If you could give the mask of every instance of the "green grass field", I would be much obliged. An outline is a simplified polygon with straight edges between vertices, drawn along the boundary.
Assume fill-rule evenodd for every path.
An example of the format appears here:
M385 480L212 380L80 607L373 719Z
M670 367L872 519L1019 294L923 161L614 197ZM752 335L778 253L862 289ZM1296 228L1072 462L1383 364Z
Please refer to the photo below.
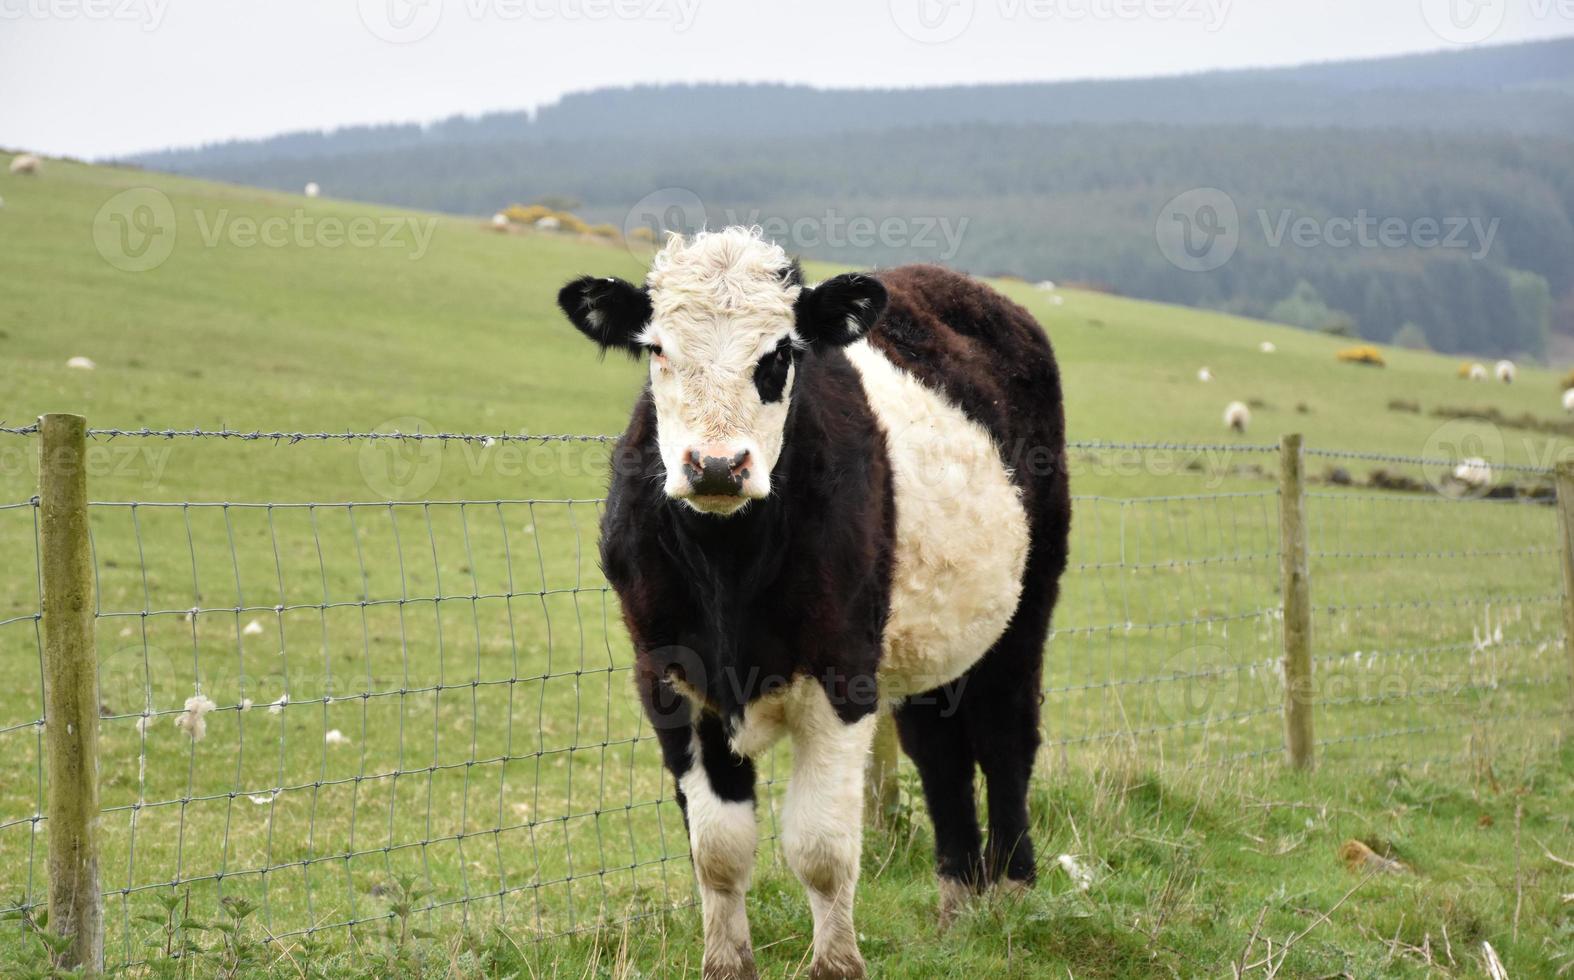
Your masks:
M1003 284L1045 324L1061 360L1072 440L1209 445L1204 449L1085 449L1074 453L1075 548L1048 655L1042 776L1035 800L1044 884L1019 906L983 904L945 937L935 936L927 828L907 771L904 817L868 839L859 914L865 953L879 977L991 971L1009 976L1264 975L1293 938L1280 976L1478 974L1488 940L1517 976L1552 975L1572 962L1574 872L1544 853L1574 860L1574 756L1562 741L1570 704L1555 511L1543 505L1313 486L1310 513L1321 770L1309 777L1281 773L1276 457L1253 449L1296 430L1315 448L1551 466L1572 444L1536 432L1432 417L1441 406L1561 419L1555 373L1523 365L1515 386L1459 381L1454 359L1392 350L1382 371L1336 363L1340 341L1282 327L1095 294ZM111 962L145 961L133 974L180 972L164 951L161 895L190 896L190 917L213 920L221 895L258 903L246 930L284 936L249 973L662 976L698 973L698 923L692 900L684 832L651 735L629 692L627 643L593 555L608 448L601 442L430 443L99 438L90 455L102 702L103 869ZM95 428L602 434L620 430L642 368L597 355L555 312L555 287L576 273L640 275L640 261L619 246L543 234L499 234L482 223L54 162L38 178L0 177L0 421L16 427L47 411L81 412ZM0 909L43 900L36 563L36 437L0 435L0 661L11 681L0 702ZM784 976L803 968L810 917L800 891L766 846L751 906L762 971ZM116 194L147 186L164 195L179 226L166 261L134 273L118 237ZM1408 870L1363 881L1336 854L1352 838L1393 852ZM402 945L383 935L401 876L419 883L414 937ZM0 933L0 971L37 970L40 944L20 931ZM1311 475L1342 465L1360 482L1377 466L1423 476L1414 465L1309 456ZM200 741L176 726L187 699L200 691L215 703ZM1255 403L1248 435L1227 433L1220 416L1232 399ZM1053 861L1063 853L1095 870L1085 893ZM244 220L280 219L278 244L250 240ZM374 231L363 244L332 244L358 221Z

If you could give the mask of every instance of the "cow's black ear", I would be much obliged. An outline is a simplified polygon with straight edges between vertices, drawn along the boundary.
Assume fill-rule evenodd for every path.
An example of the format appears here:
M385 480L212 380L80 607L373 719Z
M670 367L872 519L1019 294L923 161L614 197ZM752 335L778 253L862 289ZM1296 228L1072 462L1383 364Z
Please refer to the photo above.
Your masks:
M605 350L618 350L638 357L644 349L634 340L650 320L652 310L648 292L623 280L609 277L584 277L566 284L558 293L558 304L575 327Z
M865 274L849 273L836 276L815 287L802 289L795 306L796 328L803 339L816 346L841 347L861 339L875 324L887 306L887 290L877 279Z

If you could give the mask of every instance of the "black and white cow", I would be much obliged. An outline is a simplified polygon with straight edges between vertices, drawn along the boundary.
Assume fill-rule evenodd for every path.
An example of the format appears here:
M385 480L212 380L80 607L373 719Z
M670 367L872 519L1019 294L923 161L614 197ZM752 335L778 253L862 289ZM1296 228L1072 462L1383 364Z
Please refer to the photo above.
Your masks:
M808 890L814 921L812 977L863 976L852 913L860 856L863 779L879 707L894 709L901 743L921 776L935 830L942 924L969 895L992 885L1025 889L1036 873L1025 797L1039 737L1041 656L1066 557L1070 516L1060 381L1050 344L1029 313L978 282L934 266L842 275L811 288L783 249L746 228L672 239L656 256L643 288L617 279L584 278L564 286L558 302L573 324L603 348L649 358L650 375L619 446L602 528L601 556L635 646L638 689L677 782L702 899L706 977L755 977L745 900L756 850L755 759L785 734L795 757L782 815L782 844L788 863ZM975 764L987 778L989 842L982 841L974 799Z

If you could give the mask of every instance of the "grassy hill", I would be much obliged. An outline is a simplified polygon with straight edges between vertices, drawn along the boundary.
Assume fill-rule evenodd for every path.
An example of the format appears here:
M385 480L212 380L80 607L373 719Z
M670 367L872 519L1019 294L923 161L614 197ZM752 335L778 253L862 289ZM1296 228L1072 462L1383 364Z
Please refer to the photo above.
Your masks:
M699 952L696 912L596 929L597 915L652 912L692 898L682 830L652 740L628 694L628 649L592 555L606 447L593 443L434 447L390 455L366 443L98 440L90 475L99 614L104 872L113 962L151 958L150 976L180 972L160 951L159 896L190 896L190 916L212 920L220 894L260 902L252 924L285 936L276 975L693 975ZM1278 769L1276 505L1269 456L1224 452L1121 458L1086 452L1075 457L1076 541L1049 657L1042 774L1032 802L1046 879L1022 904L982 902L947 937L934 937L928 829L919 807L867 842L858 924L877 975L1128 976L1265 971L1262 959L1305 930L1280 975L1470 973L1489 940L1518 975L1546 975L1567 964L1571 875L1531 842L1568 854L1574 761L1551 726L1519 725L1564 709L1552 510L1395 494L1318 501L1319 672L1349 685L1318 713L1325 771L1301 778ZM643 368L596 354L555 312L556 286L577 273L640 276L641 262L622 247L547 234L500 234L474 221L50 161L38 178L0 177L0 421L17 426L46 411L82 412L94 427L607 434L621 428ZM1085 292L1001 283L1051 334L1065 378L1072 439L1255 445L1300 430L1312 446L1409 455L1459 449L1459 426L1428 415L1437 406L1480 406L1552 420L1563 412L1554 375L1526 368L1514 386L1460 382L1452 359L1390 350L1385 370L1336 363L1341 342L1289 328ZM41 900L38 665L33 509L32 439L0 434L0 668L0 911ZM763 971L785 977L801 969L810 920L799 888L766 846L750 907ZM1530 431L1475 427L1502 440L1503 461L1547 463L1570 443ZM404 874L424 887L413 923L436 934L402 944L382 931ZM1370 879L1349 872L1336 855L1353 838L1401 856L1411 870ZM1469 672L1439 698L1369 691L1360 678L1443 677ZM37 969L38 944L0 930L0 973ZM1199 689L1165 681L1202 667L1227 678L1200 709L1179 702ZM196 690L217 701L200 742L175 725ZM1258 401L1250 433L1227 433L1220 417L1229 400ZM1096 869L1086 892L1053 866L1063 852ZM530 942L573 926L591 933L565 942ZM1392 399L1419 402L1423 413L1389 411ZM1339 460L1360 478L1379 462Z
M602 363L554 308L555 289L583 272L640 278L641 262L620 247L548 234L499 234L474 221L226 186L137 171L52 162L40 178L0 177L0 268L4 268L0 416L14 424L50 409L82 412L94 426L345 431L415 416L439 431L612 433L620 431L644 369L615 359ZM1282 432L1302 431L1311 446L1422 455L1441 423L1427 414L1439 406L1495 407L1508 416L1562 417L1557 376L1525 365L1515 386L1460 382L1455 359L1388 349L1386 370L1339 364L1333 356L1346 342L1271 324L1073 290L1047 294L1020 282L999 286L1035 314L1054 341L1065 378L1070 437L1078 440L1228 441L1221 413L1230 400L1259 401L1246 442L1274 442ZM168 196L179 222L173 254L154 270L127 273L111 265L94 245L95 215L120 192L143 186ZM177 469L162 492L208 499L260 499L298 489L288 473L204 469L196 479ZM233 222L247 218L299 223L284 247L247 243ZM1531 432L1505 431L1505 462L1548 462L1548 440ZM358 219L371 223L384 246L324 248L334 226ZM333 471L315 474L321 497L350 489ZM1393 398L1418 402L1420 415L1388 411ZM94 372L66 368L73 355L92 358ZM1206 365L1218 380L1200 384L1196 373ZM26 481L12 482L10 497L27 492ZM1277 345L1277 354L1260 353L1263 340Z
M775 223L785 244L817 260L856 266L940 260L976 274L1110 284L1123 295L1317 327L1347 319L1361 336L1387 344L1410 324L1432 350L1545 360L1550 337L1574 333L1574 199L1570 199L1574 99L1568 95L1574 40L1564 39L1364 61L1144 79L860 90L741 84L653 85L578 93L534 111L311 132L136 155L129 162L166 172L292 192L315 181L339 198L483 217L511 203L569 198L591 222L653 224L652 201L681 188L687 207L655 207L681 231L727 223ZM1178 269L1151 247L1156 226L1169 228L1171 199L1199 187L1223 191L1234 207L1219 203L1240 244L1228 266L1204 277ZM1407 232L1351 247L1335 228L1370 219ZM844 222L880 224L879 241L849 242ZM1326 236L1283 237L1291 221L1328 227ZM1305 283L1321 303L1283 306ZM1457 229L1440 248L1430 230L1440 222ZM955 230L939 236L920 230L936 220Z

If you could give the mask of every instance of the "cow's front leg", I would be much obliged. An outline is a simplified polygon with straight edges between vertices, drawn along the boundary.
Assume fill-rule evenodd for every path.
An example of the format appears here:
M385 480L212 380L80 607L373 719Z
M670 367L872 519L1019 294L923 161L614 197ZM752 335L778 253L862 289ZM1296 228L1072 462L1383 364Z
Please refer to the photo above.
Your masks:
M853 907L860 862L864 772L875 729L876 715L872 712L852 724L839 719L822 690L816 684L802 692L791 722L794 763L783 812L783 847L790 867L807 889L814 921L813 960L809 975L814 980L864 977L865 971L853 924Z
M757 831L754 800L755 772L751 761L735 756L729 749L720 720L706 713L696 721L692 735L689 764L678 778L689 832L691 857L701 894L704 937L703 977L707 980L754 980L757 976L753 957L745 901L755 858Z

